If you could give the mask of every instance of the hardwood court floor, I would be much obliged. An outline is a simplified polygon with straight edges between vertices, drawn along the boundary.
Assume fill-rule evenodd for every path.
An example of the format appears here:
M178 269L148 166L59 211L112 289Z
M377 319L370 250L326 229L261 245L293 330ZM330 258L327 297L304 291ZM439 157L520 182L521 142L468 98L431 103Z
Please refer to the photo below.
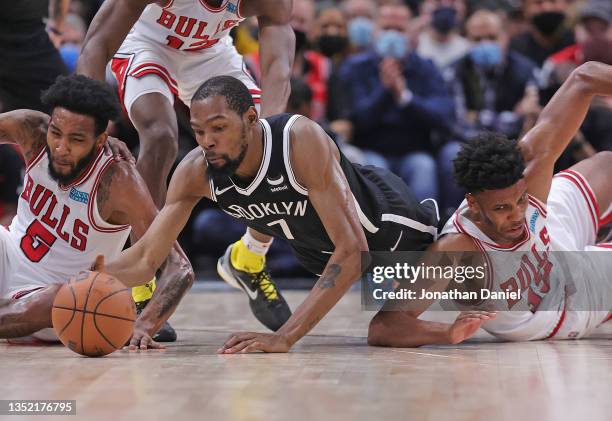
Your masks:
M612 420L612 326L601 327L594 339L564 342L486 343L484 332L473 342L456 346L441 346L416 349L388 349L367 347L365 341L368 320L373 314L360 311L360 298L357 292L350 292L321 324L288 354L219 356L215 351L232 330L261 329L250 313L246 299L240 292L219 291L191 292L179 308L172 321L181 339L164 351L135 352L119 351L105 358L93 359L81 357L60 346L47 347L17 346L0 343L0 399L76 399L77 416L64 419L116 421L123 420L299 421L306 420L509 420ZM304 298L305 292L290 291L285 294L293 309ZM433 313L438 318L453 318L449 313ZM3 417L12 420L22 420L28 417ZM35 420L61 418L38 416Z

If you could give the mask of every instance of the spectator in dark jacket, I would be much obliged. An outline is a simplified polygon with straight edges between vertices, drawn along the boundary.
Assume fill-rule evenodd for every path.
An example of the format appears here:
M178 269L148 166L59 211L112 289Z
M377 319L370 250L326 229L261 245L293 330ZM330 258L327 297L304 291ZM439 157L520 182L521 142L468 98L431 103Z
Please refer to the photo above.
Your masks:
M452 124L454 109L452 99L441 75L432 62L423 59L410 49L407 33L410 16L410 10L402 5L387 5L380 8L377 24L375 46L373 50L349 57L344 64L341 75L351 100L351 110L349 115L354 127L354 144L370 151L370 162L377 165L390 167L401 176L418 198L438 197L438 165L433 155L435 151L432 141L436 132L445 133Z
M480 10L470 17L466 25L467 35L472 44L472 50L462 58L456 62L452 69L445 72L445 76L453 88L460 132L460 137L466 140L472 137L480 130L491 130L503 133L512 138L517 138L523 130L528 128L535 122L540 110L536 84L536 65L521 54L508 50L508 38L504 31L503 16L490 11Z
M565 12L568 6L568 0L523 0L522 4L523 8L523 14L528 24L528 31L515 37L510 44L511 49L520 53L534 61L538 67L541 67L545 60L551 55L573 44L574 40L573 32L564 25L566 17Z

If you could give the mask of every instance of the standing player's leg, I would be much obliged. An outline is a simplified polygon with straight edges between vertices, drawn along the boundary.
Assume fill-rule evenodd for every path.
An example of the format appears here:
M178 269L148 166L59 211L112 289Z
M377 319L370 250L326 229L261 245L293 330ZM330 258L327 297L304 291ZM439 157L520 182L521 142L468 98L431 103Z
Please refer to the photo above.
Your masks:
M177 155L178 147L178 124L173 106L166 96L160 93L152 92L141 96L134 101L130 111L130 117L139 135L140 145L137 163L137 168L148 187L155 204L159 208L163 207L165 200L168 176Z

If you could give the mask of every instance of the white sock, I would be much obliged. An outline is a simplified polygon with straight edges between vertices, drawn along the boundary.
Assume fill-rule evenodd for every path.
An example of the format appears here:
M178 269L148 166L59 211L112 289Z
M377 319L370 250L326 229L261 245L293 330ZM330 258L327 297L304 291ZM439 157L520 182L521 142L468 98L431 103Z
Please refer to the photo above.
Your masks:
M253 237L248 230L247 230L242 239L245 246L252 252L256 254L261 256L265 256L269 249L273 241L273 237L269 242L265 243L258 240Z

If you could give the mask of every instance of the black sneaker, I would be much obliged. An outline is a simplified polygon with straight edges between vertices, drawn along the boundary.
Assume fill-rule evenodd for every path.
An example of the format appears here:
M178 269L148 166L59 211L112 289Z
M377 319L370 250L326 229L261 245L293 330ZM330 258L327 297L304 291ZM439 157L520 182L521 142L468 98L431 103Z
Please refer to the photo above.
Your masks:
M276 287L265 267L262 271L255 273L251 273L239 270L233 267L231 263L231 253L232 245L230 245L223 256L218 260L217 267L217 272L224 281L235 288L241 289L249 296L249 303L253 314L260 322L271 330L276 331L288 320L291 315L291 311L286 301Z
M177 340L177 336L176 332L172 326L166 320L157 332L152 338L155 342L174 342ZM140 314L146 306L150 300L146 300L144 301L135 303L136 305L137 314L140 315Z

